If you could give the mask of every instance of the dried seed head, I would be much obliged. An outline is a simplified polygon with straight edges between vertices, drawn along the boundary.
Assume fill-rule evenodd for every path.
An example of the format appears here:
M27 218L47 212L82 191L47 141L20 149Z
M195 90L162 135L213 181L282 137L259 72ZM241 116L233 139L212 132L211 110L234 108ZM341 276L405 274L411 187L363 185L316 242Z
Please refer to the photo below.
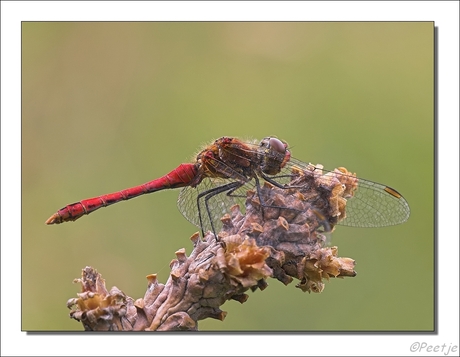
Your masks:
M254 239L244 239L240 236L230 236L223 240L226 244L225 258L226 260L226 272L230 278L236 280L245 288L256 285L259 280L264 279L272 275L271 269L266 265L265 260L270 255L268 247L258 247Z
M107 291L104 281L97 271L88 267L83 270L81 279L75 279L82 285L82 292L68 302L71 317L82 322L87 330L196 330L198 320L210 317L223 320L227 314L218 308L229 299L245 302L248 297L244 291L267 288L266 278L273 277L288 285L294 278L299 280L297 287L304 291L320 293L325 287L324 282L333 277L356 276L354 259L338 257L337 247L327 247L325 233L333 231L334 227L346 214L346 199L354 194L357 186L357 177L343 168L323 174L321 166L311 165L304 170L293 167L291 182L282 188L266 183L256 191L247 191L245 214L238 205L231 207L230 212L222 217L223 229L218 235L220 241L216 241L214 234L208 234L202 241L196 233L191 238L194 248L188 257L183 249L178 250L170 266L172 271L166 284L159 283L155 274L147 275L147 290L144 297L135 301L115 287Z
M115 287L108 291L105 287L105 282L97 271L90 267L86 267L82 272L82 278L74 280L82 284L82 293L78 294L78 298L69 300L67 306L71 309L70 316L82 322L86 330L91 330L107 331L114 330L126 330L128 325L130 325L129 319L133 314L134 302L121 291ZM127 309L129 304L132 309Z
M221 234L230 243L235 236L253 238L258 247L270 247L270 257L266 260L276 278L286 284L294 278L301 280L299 287L305 291L321 292L324 288L322 280L331 277L354 276L354 260L347 258L337 258L337 249L325 247L326 236L321 231L332 232L336 224L345 217L346 205L346 196L352 194L356 188L357 182L355 176L343 168L323 174L321 166L312 166L306 170L294 167L291 182L283 188L268 184L263 185L258 192L249 190L246 203L246 212L243 217L239 209L233 208L230 216L225 216L226 223Z

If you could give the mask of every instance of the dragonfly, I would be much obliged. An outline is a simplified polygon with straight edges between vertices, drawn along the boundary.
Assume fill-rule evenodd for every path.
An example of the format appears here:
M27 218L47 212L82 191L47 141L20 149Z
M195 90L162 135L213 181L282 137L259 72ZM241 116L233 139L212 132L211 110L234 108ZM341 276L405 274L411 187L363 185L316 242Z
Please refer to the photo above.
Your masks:
M177 203L179 210L188 221L202 229L203 236L206 229L211 229L215 236L221 224L221 219L236 203L243 207L249 190L260 193L261 182L266 182L281 188L287 188L295 171L316 169L315 167L292 157L287 143L273 136L269 136L258 142L248 142L232 137L221 137L203 148L198 154L194 162L181 164L165 175L141 185L73 203L65 206L52 215L45 223L49 225L74 221L101 208L142 195L168 189L182 188ZM347 196L346 217L337 224L355 227L382 227L400 224L408 220L410 213L410 208L405 198L397 190L385 185L353 176L351 178L357 182L357 188ZM318 165L322 172L329 172ZM346 181L347 177L343 177L342 183ZM335 175L340 171L334 170Z

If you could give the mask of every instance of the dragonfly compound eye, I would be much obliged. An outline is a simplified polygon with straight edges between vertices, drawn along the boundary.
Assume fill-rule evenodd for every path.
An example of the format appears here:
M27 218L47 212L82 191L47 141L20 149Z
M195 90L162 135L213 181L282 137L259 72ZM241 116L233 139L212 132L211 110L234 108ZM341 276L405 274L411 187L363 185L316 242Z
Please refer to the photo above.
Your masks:
M274 150L279 153L284 154L286 151L286 146L281 140L272 137L272 138L269 139L269 142L268 147Z
M260 144L259 151L260 167L261 171L265 174L271 175L275 175L279 173L281 169L285 166L290 157L289 151L287 149L287 144L278 139L274 137L266 137Z

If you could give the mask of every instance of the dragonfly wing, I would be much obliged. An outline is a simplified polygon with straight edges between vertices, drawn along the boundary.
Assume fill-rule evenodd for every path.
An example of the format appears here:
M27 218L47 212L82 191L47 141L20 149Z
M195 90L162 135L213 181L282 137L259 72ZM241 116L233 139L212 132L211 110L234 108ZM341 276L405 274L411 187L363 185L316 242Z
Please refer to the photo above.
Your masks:
M346 209L346 218L338 223L340 225L358 227L379 227L395 225L405 222L409 217L410 213L410 209L408 204L404 197L395 190L387 186L377 183L361 179L358 179L358 187L353 197L347 200Z
M189 186L183 188L180 192L177 202L177 206L179 210L186 219L190 222L196 226L200 226L198 215L198 211L196 206L197 204L197 194L198 196L197 188Z
M343 220L339 221L338 225L357 227L381 227L395 225L406 222L411 212L408 203L400 193L388 186L356 177L351 174L349 178L339 180L342 182L352 182L357 179L357 188L353 196L347 199L345 210L346 216ZM292 158L281 173L283 176L284 184L290 172L295 172L298 168L311 172L314 166ZM323 168L322 165L317 165L315 171L317 175L329 175L333 174L338 177L341 173L340 170L329 171ZM344 173L343 176L348 176Z
M381 227L395 225L405 222L409 218L410 208L404 197L395 190L385 185L351 176L356 179L358 184L353 196L347 199L345 211L346 217L338 223L339 225L357 227ZM178 201L178 208L185 218L195 225L201 228L200 219L201 214L203 231L211 229L211 220L217 232L222 228L221 219L224 214L229 213L232 206L238 204L243 213L245 209L245 203L248 190L254 190L254 180L249 181L233 192L225 191L212 195L213 190L236 181L233 180L214 178L206 178L195 188L187 186L181 191ZM289 163L278 175L269 176L272 181L276 181L280 186L288 184L292 178L293 163ZM206 209L204 196L198 201L198 197L201 193L206 197L206 193L210 193ZM304 168L308 166L296 160L295 167ZM323 169L322 173L327 174L327 170ZM334 174L340 175L339 171Z
M182 189L179 195L177 204L179 210L187 220L196 226L204 229L202 230L211 230L211 220L217 232L222 228L221 218L227 213L230 213L230 208L236 204L240 205L241 211L244 211L246 196L246 192L251 188L247 183L233 192L225 191L216 194L212 194L215 190L228 184L235 181L212 178L206 178L195 188L189 186ZM205 199L206 195L209 194L206 208ZM197 196L204 195L198 200Z

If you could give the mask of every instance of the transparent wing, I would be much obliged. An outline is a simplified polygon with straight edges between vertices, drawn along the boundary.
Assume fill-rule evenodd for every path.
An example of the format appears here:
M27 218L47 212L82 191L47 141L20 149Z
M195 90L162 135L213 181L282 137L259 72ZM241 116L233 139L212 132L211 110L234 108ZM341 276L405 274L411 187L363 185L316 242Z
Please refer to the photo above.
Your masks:
M240 204L240 209L244 212L247 191L254 189L255 180L253 179L232 192L232 184L238 184L237 178L242 176L239 171L233 174L231 170L238 165L233 161L224 171L221 166L215 167L216 171L227 174L227 178L205 177L196 188L186 187L181 191L178 200L178 208L185 218L195 225L206 230L211 229L211 221L214 225L214 229L218 232L222 226L220 220L224 214L229 213L232 206L236 204ZM404 222L409 218L410 210L408 203L400 193L388 186L349 175L349 179L339 180L343 182L352 181L357 182L357 187L352 197L347 198L345 210L346 217L337 224L341 225L359 227L381 227L399 224ZM289 185L296 170L300 169L312 171L319 175L325 175L331 172L318 166L312 170L313 165L291 158L277 175L268 176L269 180L279 186ZM258 146L248 143L243 146L234 147L230 145L226 148L228 156L233 158L237 157L244 151L246 155L240 156L245 160L253 159L262 162L280 162L279 153L276 153L269 157L270 153L258 151ZM335 170L332 175L341 175L345 177L351 173L343 174ZM207 208L205 204L205 196L209 197ZM260 159L260 155L266 155L264 161ZM259 177L261 186L264 180ZM226 162L220 162L223 166Z
M406 222L410 215L410 209L408 204L404 197L394 189L388 186L382 184L359 178L357 178L358 185L353 197L348 198L345 210L346 214L346 218L339 222L338 225L357 227L380 227L396 225ZM282 170L283 180L292 172L293 167L301 167L305 170L309 165L295 159L291 159L291 162ZM331 171L324 169L317 169L322 171L324 175ZM334 175L341 175L336 170Z
M233 205L238 204L242 212L244 212L247 191L254 189L254 182L249 182L244 184L234 191L225 190L219 193L211 195L208 201L207 208L205 202L205 196L212 193L219 188L224 188L228 185L235 182L234 180L211 178L205 178L196 188L186 187L181 190L177 202L178 208L185 218L197 227L202 227L204 231L211 230L211 220L217 233L222 229L221 219L226 213L230 213L230 209ZM200 194L205 195L198 200ZM202 222L202 226L200 223L200 214Z
M358 178L358 187L353 197L347 199L346 210L346 218L340 221L338 225L356 227L380 227L396 225L406 222L410 215L410 209L408 203L400 193L388 186L378 183ZM208 201L208 208L203 197L198 201L198 194L210 192L217 187L221 187L234 181L219 179L212 179L206 178L197 188L185 187L180 193L178 200L178 207L183 216L193 224L200 228L200 213L204 230L211 230L210 220L212 220L215 230L219 231L222 225L220 220L224 214L229 213L232 206L238 204L244 213L247 191L256 189L254 180L246 183L230 194L226 191L213 195ZM279 174L270 178L283 185L290 181L290 169L286 168ZM323 173L329 172L323 169Z
M346 218L338 223L340 225L358 227L380 227L400 224L406 221L409 217L410 213L410 209L408 204L404 197L395 190L387 186L377 183L361 179L358 179L358 188L354 196L347 200L346 209Z

